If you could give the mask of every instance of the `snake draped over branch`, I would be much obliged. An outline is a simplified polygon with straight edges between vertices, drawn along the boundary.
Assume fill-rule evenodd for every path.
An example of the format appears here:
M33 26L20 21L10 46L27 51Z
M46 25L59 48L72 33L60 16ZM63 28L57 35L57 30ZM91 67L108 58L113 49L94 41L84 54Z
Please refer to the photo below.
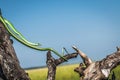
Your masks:
M52 48L42 48L38 46L41 44L37 43L33 43L28 41L19 31L15 28L11 22L6 19L2 17L2 14L0 10L0 20L4 25L4 26L6 29L11 35L13 37L18 41L26 46L36 50L43 51L50 51L57 55L58 56L64 59L65 60L66 60L62 55Z

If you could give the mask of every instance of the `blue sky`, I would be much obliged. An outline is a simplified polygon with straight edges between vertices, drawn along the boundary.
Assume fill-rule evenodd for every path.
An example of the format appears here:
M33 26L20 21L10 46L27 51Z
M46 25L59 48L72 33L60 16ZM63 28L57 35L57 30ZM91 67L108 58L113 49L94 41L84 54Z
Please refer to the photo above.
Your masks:
M118 0L10 0L6 1L4 0L0 0L0 7L2 10L3 16L12 22L17 29L30 41L33 42L38 42L42 44L41 48L42 47L51 47L55 49L60 53L61 53L62 46L67 48L67 50L71 53L75 51L71 48L72 45L76 45L79 49L86 53L88 56L94 60L99 60L103 58L107 55L111 53L116 51L116 46L120 46L120 36L119 38L120 30L120 1ZM18 57L20 61L21 66L25 68L27 67L31 67L40 66L46 65L46 52L37 51L29 48L25 46L13 39L14 41L14 47ZM79 63L81 60L79 56L78 58L70 60L70 61L66 63ZM55 58L59 58L57 56L53 55Z

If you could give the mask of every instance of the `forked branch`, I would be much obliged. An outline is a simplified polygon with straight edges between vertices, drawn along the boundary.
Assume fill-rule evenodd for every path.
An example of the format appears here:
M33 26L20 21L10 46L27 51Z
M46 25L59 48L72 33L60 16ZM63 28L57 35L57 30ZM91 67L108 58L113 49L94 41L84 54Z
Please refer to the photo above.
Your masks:
M81 63L79 67L75 68L74 70L80 74L80 76L82 76L81 80L107 80L110 73L112 69L114 69L118 64L119 66L120 60L120 48L118 47L117 46L117 51L110 55L109 55L105 58L100 61L92 62L91 59L90 59L82 52L75 47L73 45L73 49L77 51L80 55L83 60L84 63ZM86 67L84 68L82 64L85 64Z
M47 52L47 60L46 63L48 67L48 76L47 76L47 80L55 80L56 68L60 64L67 61L65 61L77 57L78 53L71 53L71 54L66 54L65 56L63 56L65 59L62 58L56 59L51 56L51 52L49 51ZM65 59L67 59L65 60Z

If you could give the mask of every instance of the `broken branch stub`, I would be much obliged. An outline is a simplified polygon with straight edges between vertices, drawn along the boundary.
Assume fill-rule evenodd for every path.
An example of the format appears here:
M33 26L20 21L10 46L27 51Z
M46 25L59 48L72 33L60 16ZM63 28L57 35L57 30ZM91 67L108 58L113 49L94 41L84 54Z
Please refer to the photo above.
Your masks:
M87 58L86 54L79 50L76 46L72 46L72 47L81 57L86 67L90 65L92 62L92 61L88 56Z
M114 54L109 55L105 58L100 61L93 62L90 63L89 61L87 56L86 58L86 55L75 47L73 47L80 55L82 57L83 61L85 64L86 65L87 64L86 61L88 61L88 63L89 63L91 64L87 65L86 68L82 68L84 67L80 65L80 66L74 69L74 71L78 72L80 75L80 76L84 76L82 78L82 80L104 80L108 79L108 77L112 69L116 67L118 64L119 66L120 60L120 48L117 47L117 52L112 53Z

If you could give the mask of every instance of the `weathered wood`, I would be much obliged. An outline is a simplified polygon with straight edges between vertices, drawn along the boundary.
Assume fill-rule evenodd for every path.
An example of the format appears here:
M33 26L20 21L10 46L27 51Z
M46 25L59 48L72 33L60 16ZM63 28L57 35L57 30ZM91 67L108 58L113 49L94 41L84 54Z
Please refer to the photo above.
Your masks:
M0 80L30 80L30 79L27 73L21 68L17 57L16 54L12 45L12 41L10 40L10 36L4 27L4 26L0 21Z
M78 53L83 60L83 61L86 66L86 67L90 65L92 62L92 61L89 57L88 58L86 54L79 50L74 46L72 48Z
M47 80L55 80L56 69L58 65L64 62L67 62L65 61L70 59L73 58L77 57L78 53L67 54L64 56L62 56L66 59L66 60L65 60L63 58L55 59L51 56L51 52L49 50L47 53L47 59L46 63L48 67L48 71Z
M73 48L79 53L82 58L84 62L84 63L81 64L85 64L86 67L82 68L84 67L80 65L80 66L74 69L74 71L78 72L80 75L81 76L82 76L81 80L107 80L110 73L112 69L116 67L118 64L119 66L120 60L120 48L117 47L117 52L112 53L114 54L109 55L105 58L100 61L93 62L88 65L87 66L85 62L88 62L89 63L89 58L87 57L83 57L82 57L80 52L79 49L78 49L75 47ZM83 52L82 55L85 55L86 56ZM87 58L88 58L87 60L86 58ZM115 77L114 78L115 80Z
M57 65L56 66L55 59L51 56L51 52L49 50L47 53L47 63L46 61L48 68L48 72L47 79L50 80L55 80L56 69Z

